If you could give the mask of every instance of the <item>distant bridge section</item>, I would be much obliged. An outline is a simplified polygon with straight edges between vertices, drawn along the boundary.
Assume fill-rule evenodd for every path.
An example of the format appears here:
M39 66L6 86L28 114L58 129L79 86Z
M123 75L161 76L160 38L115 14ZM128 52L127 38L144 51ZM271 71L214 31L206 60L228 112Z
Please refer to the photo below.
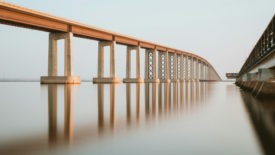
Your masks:
M252 51L239 72L239 76L237 80L236 84L245 89L250 91L257 96L259 95L268 96L275 96L275 18L273 15L273 17L262 35L254 47Z
M237 73L226 73L226 77L229 79L237 79L239 74Z

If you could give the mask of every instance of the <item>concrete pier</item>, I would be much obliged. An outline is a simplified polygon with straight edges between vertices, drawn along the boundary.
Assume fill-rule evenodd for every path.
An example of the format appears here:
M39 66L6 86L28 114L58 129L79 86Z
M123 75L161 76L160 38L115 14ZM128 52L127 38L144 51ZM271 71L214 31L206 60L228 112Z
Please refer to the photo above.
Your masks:
M188 79L189 77L188 78L189 74L188 76L189 73L188 68L189 70L188 61L188 56L186 56L184 57L184 61L185 69L184 67L185 71L185 76L184 74L185 77L184 78L186 82L190 79Z
M196 67L195 71L196 75L195 80L196 81L198 82L199 80L199 61L200 61L197 57L196 60Z
M180 82L184 82L184 68L185 70L184 66L185 68L184 61L184 56L182 55L180 55L180 76L179 80Z
M98 44L98 77L94 78L93 79L93 83L121 83L121 81L120 79L116 77L115 72L115 48L116 42L114 41L100 41ZM108 46L110 47L110 77L104 77L104 47L105 47Z
M189 81L190 81L194 82L194 57L190 57L190 77Z
M200 81L204 80L204 64L201 60L200 67Z
M160 82L165 83L169 83L170 81L168 73L169 72L168 67L169 69L169 65L168 62L169 64L168 57L168 51L164 52L159 52L158 57L158 77L160 81Z
M254 95L260 97L274 97L275 95L274 88L275 90L275 69L261 68L255 73L247 73L238 78L236 84L242 88L243 90L251 92Z
M157 78L156 65L156 48L152 49L154 50L150 49L146 49L145 52L145 77L144 82L147 83L157 83L161 81Z
M169 73L169 77L171 81L172 82L176 82L174 83L178 82L177 75L177 54L175 53L170 53L169 56L169 71L170 69Z
M58 84L75 83L80 83L80 77L78 76L74 76L73 73L74 70L73 65L73 34L70 32L66 33L50 33L49 36L49 44L48 63L48 76L41 76L40 82L43 84L47 84L54 83ZM58 70L57 47L57 41L61 39L65 39L65 57L64 76L58 76Z
M126 78L123 79L123 82L126 83L141 83L145 81L141 78L140 73L140 46L127 46L126 61ZM131 54L132 50L135 50L136 54L136 78L132 78L131 75Z

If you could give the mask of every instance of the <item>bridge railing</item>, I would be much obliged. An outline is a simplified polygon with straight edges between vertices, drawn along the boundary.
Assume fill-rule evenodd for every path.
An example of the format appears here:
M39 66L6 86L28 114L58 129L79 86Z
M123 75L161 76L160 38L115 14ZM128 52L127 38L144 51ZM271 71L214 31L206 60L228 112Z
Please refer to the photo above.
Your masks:
M241 76L253 69L254 67L263 61L270 55L275 52L275 18L274 15L272 19L270 22L262 35L254 47L252 51L244 64L241 69L239 73L239 76Z

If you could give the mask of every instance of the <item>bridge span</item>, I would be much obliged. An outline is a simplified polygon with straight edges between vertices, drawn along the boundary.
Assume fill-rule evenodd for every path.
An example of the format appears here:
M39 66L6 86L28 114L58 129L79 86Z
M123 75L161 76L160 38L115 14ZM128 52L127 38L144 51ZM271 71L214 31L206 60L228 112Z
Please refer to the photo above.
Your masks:
M251 92L257 96L275 96L275 40L275 17L274 15L267 27L258 41L242 67L238 74L238 77L236 83L238 85L242 88Z
M212 65L205 59L193 53L173 48L117 33L105 30L70 20L54 16L3 2L0 2L0 23L4 24L49 32L48 76L41 76L41 83L80 83L80 77L74 75L73 50L73 37L78 37L96 40L98 41L98 76L92 79L94 83L120 83L121 81L115 74L116 67L115 64L115 48L116 44L119 44L127 46L127 55L126 60L127 64L126 69L126 76L122 81L126 83L131 82L137 83L144 82L154 83L159 82L172 82L195 81L217 81L222 80ZM57 76L57 40L65 39L65 57L64 76ZM104 46L110 46L110 76L105 78L104 74ZM145 75L144 80L140 75L140 49L145 48ZM131 77L131 53L136 51L136 77ZM158 60L158 67L156 65Z

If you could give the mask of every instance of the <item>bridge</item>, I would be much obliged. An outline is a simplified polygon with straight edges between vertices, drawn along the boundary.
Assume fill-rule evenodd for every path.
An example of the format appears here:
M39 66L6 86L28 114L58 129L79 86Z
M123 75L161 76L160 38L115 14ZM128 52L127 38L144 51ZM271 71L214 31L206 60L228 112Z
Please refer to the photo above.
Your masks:
M92 79L94 83L119 83L121 82L120 78L116 77L115 54L115 48L116 44L119 44L127 46L127 55L126 60L127 64L126 69L126 76L122 81L126 83L139 83L144 82L148 83L169 82L200 81L221 81L220 77L212 65L205 59L193 53L154 43L129 36L105 30L70 20L54 16L3 2L0 2L0 23L20 27L49 32L48 76L41 76L41 83L81 83L80 77L74 75L73 46L73 37L79 37L98 41L98 76ZM57 76L58 67L57 66L57 40L65 39L65 53L64 76ZM104 77L104 47L110 47L110 77ZM145 49L145 75L144 80L140 74L140 50L141 48ZM136 51L136 76L131 78L131 53Z
M246 60L244 64L238 74L238 78L237 79L236 84L245 90L249 91L256 95L257 96L274 96L275 94L275 38L275 17L274 15L272 19L260 38L254 47L252 51Z
M238 73L226 73L226 77L229 79L236 79L238 77Z

